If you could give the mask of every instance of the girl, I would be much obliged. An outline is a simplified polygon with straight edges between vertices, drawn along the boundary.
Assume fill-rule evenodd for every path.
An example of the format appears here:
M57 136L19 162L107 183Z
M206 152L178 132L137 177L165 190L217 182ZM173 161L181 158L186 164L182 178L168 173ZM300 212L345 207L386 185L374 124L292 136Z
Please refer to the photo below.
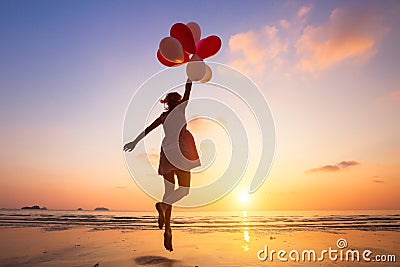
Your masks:
M186 128L186 122L185 111L191 93L192 82L188 79L186 83L184 96L182 97L179 93L175 92L168 93L160 102L164 104L166 111L161 114L158 118L132 141L124 146L124 151L131 152L140 140L162 123L165 135L161 146L160 159L158 173L164 177L165 192L163 197L163 201L155 204L156 208L159 214L158 223L160 230L165 223L164 241L164 245L167 250L172 251L172 233L170 223L172 204L189 194L191 174L190 169L200 166L200 162L193 136ZM175 174L178 181L179 187L175 190Z

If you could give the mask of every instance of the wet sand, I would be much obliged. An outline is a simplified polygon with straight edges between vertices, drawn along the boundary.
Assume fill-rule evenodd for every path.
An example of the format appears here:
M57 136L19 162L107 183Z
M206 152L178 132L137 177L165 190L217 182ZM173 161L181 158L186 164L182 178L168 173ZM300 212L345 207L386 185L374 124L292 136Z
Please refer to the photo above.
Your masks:
M17 266L94 266L98 263L97 267L143 266L279 266L400 266L400 232L380 231L367 231L315 232L311 231L303 232L296 232L272 233L264 232L254 233L248 230L244 230L237 232L219 232L205 233L174 230L173 235L174 252L170 253L163 248L163 230L140 230L124 232L117 230L94 231L89 229L83 228L60 231L45 231L39 228L1 228L0 233L0 266L8 267ZM357 249L361 252L368 249L373 252L372 257L377 254L384 255L395 255L397 262L383 263L365 262L361 258L361 262L331 261L326 254L323 261L292 261L282 262L277 259L277 253L273 254L273 261L268 258L264 261L259 260L257 254L267 246L269 254L272 250L284 250L288 253L283 258L289 258L288 254L292 250L300 251L314 249L317 253L318 258L320 251L330 248L338 250L336 241L340 238L344 238L348 244L344 251L348 249Z

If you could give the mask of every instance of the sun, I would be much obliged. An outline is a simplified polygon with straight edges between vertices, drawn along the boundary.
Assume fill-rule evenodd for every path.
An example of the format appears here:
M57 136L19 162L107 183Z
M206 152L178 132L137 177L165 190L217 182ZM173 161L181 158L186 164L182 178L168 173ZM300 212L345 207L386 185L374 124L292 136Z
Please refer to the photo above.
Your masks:
M241 203L247 203L249 200L249 193L244 191L242 191L240 192L238 197Z

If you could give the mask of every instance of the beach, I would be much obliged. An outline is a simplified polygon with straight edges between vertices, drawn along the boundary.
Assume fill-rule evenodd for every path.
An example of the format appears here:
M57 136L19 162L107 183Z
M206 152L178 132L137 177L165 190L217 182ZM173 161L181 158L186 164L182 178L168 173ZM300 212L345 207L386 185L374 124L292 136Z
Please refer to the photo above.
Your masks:
M375 254L386 255L396 254L398 258L400 245L400 232L385 232L345 231L338 233L310 232L300 232L284 233L276 235L250 235L249 243L245 241L243 232L235 233L220 232L212 233L192 233L181 230L174 231L174 250L171 254L162 247L162 230L142 230L126 231L114 230L94 231L84 228L59 231L47 231L37 228L29 228L13 229L0 229L1 242L0 247L1 255L0 266L95 266L98 262L98 266L201 266L322 266L377 266L377 263L363 262L330 261L327 256L323 261L283 262L276 259L263 261L258 259L257 252L267 246L272 249L289 251L293 249L299 250L312 249L316 251L321 251L330 247L336 248L336 243L339 238L346 238L349 248L362 250L369 249ZM396 263L379 263L379 266L396 266Z
M173 225L173 252L166 251L163 246L163 231L156 228L156 218L153 213L104 213L88 212L80 215L76 212L56 211L15 211L2 214L0 232L0 266L66 266L181 266L399 266L400 250L400 237L398 215L368 215L360 214L349 217L343 213L339 215L314 215L300 216L288 213L284 216L269 216L244 212L241 217L236 213L218 215L201 213L177 213ZM360 256L358 261L354 257L345 258L348 250L357 250ZM303 251L315 250L315 259L307 254L302 258ZM331 255L332 260L326 252L321 258L321 251L330 249L336 252ZM376 255L387 257L385 262L375 262ZM361 256L367 250L372 252L368 255L369 263ZM294 259L296 255L292 250L298 251L300 257L296 260L289 258L289 252ZM283 254L278 258L279 250L287 252ZM305 222L314 224L303 227ZM339 244L338 239L347 244ZM12 219L19 216L24 219ZM268 257L264 258L267 250ZM80 218L87 218L84 222Z

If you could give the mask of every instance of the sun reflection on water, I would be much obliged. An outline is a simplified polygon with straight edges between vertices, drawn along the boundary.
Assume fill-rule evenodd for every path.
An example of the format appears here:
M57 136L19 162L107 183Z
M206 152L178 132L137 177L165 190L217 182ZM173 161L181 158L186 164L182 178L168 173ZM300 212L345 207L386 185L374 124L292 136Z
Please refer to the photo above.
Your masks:
M243 229L243 234L244 244L242 245L242 249L245 251L249 251L250 249L249 242L250 244L250 234L249 223L247 218L248 214L247 211L242 211L242 215L243 217L241 221L242 221Z

